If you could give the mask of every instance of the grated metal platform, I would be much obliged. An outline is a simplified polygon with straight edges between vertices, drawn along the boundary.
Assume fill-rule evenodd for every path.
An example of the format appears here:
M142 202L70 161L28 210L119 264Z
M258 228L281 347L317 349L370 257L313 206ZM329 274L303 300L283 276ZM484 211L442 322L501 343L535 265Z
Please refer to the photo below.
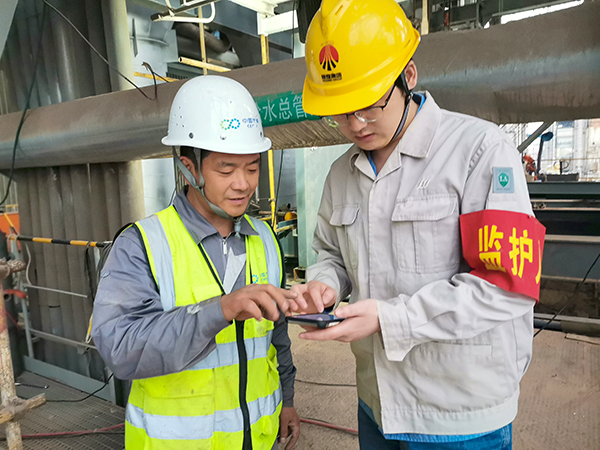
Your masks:
M86 397L87 393L71 388L54 380L36 375L25 371L16 381L23 384L17 386L17 396L26 399L44 392L48 402L41 407L29 412L21 421L21 431L23 435L92 430L108 427L124 423L124 408L95 397L91 397L81 402L51 402L51 400L77 400ZM124 428L120 427L100 434L77 436L68 436L57 438L23 438L24 449L39 450L121 450L124 446ZM7 448L4 431L4 426L0 425L0 448Z

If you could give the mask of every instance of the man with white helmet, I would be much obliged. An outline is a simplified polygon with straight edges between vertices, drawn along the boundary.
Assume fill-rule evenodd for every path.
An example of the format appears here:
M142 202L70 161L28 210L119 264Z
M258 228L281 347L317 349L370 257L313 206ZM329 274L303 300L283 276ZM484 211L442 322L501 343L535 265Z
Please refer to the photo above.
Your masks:
M335 314L346 319L335 327L303 333L303 339L351 341L357 364L359 440L362 449L511 449L511 424L517 414L519 383L531 360L534 303L538 300L544 230L533 216L518 151L497 126L479 119L441 109L428 92L413 92L417 84L417 66L412 59L421 38L395 0L323 0L308 30L306 41L307 74L303 94L304 111L324 117L355 144L333 164L325 185L313 246L318 253L318 262L307 270L308 284L292 287L299 295L292 303L293 310L310 312L336 305L350 293L350 305L338 308Z
M92 334L98 350L117 378L133 380L126 411L126 449L183 450L187 449L268 450L275 448L278 431L290 450L299 437L299 418L293 406L293 389L295 374L285 320L293 294L285 289L285 275L281 251L275 235L268 225L244 214L259 180L260 154L272 146L265 136L254 99L240 83L224 77L204 76L187 81L177 93L171 107L168 134L161 142L180 149L181 157L174 158L189 186L179 192L171 206L127 228L115 242L102 273L96 298Z

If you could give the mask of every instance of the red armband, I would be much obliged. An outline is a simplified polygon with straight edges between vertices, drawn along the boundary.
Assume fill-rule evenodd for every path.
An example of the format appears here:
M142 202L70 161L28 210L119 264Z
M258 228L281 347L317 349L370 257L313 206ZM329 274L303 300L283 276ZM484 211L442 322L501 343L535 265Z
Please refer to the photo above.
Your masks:
M522 213L498 210L483 210L459 216L460 220L463 256L472 269L471 273L507 291L526 295L538 301L539 297L543 249L545 233L545 228L535 217Z

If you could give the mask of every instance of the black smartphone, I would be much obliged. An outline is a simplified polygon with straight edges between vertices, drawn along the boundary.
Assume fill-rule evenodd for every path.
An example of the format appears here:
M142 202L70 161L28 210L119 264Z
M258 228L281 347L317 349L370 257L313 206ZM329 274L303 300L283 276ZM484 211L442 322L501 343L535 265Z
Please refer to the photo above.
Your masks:
M310 326L316 327L322 329L335 325L336 325L345 319L343 318L339 318L332 314L321 313L319 314L305 314L290 316L286 317L286 321L289 323Z

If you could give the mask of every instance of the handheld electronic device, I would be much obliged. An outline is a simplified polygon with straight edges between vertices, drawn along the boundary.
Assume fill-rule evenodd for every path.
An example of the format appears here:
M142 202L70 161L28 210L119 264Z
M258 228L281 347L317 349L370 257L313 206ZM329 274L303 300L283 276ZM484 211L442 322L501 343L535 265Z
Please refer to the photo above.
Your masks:
M321 313L319 314L305 314L290 316L286 317L286 321L289 323L301 325L317 327L318 328L323 329L337 324L344 320L344 318L339 318L332 314Z

